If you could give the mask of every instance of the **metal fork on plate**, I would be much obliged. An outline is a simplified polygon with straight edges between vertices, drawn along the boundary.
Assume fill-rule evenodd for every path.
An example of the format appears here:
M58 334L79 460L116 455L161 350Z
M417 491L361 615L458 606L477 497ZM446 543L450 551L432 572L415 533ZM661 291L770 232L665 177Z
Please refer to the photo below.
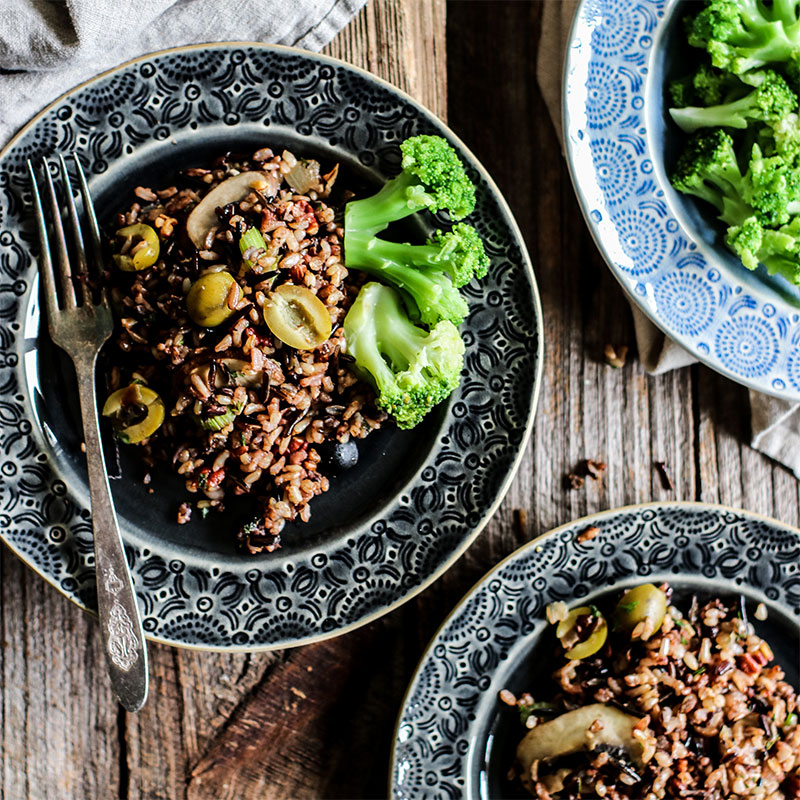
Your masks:
M87 225L89 246L88 259L65 159L59 156L67 223L73 243L73 254L70 258L58 201L46 158L42 160L43 192L52 230L49 234L36 171L29 160L28 165L33 193L33 205L38 226L40 249L39 270L44 289L48 325L52 340L71 357L76 371L89 477L97 588L98 610L107 665L113 688L121 704L130 711L138 711L146 701L148 686L147 652L136 597L126 559L110 491L101 441L95 391L95 366L98 353L113 331L113 319L105 290L101 290L99 302L95 302L88 278L90 265L98 275L101 270L101 252L98 225L85 177L78 158L74 159Z

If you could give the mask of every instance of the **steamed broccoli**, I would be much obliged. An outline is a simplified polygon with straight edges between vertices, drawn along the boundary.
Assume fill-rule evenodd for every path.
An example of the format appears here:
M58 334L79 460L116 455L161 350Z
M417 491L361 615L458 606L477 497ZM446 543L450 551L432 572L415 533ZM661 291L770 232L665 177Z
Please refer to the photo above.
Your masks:
M361 290L345 318L344 327L347 353L355 359L356 368L373 382L377 390L376 404L394 418L400 428L407 429L416 426L433 407L447 397L458 385L464 357L464 344L455 326L447 321L441 321L428 332L412 323L406 314L398 293L389 287L376 283L368 283Z
M690 133L702 127L726 127L745 129L750 121L761 122L773 122L783 118L797 108L797 97L782 77L773 71L767 71L759 78L757 86L741 98L706 107L690 106L670 109L670 113L674 121L685 131Z
M400 244L377 238L367 238L359 234L353 234L348 238L347 263L369 271L369 267L382 270L391 262L397 265L411 265L448 273L455 287L466 285L473 277L481 278L486 275L489 263L481 238L473 227L464 223L458 223L449 231L436 230L425 245Z
M742 225L729 228L726 238L726 243L740 258L743 264L750 270L755 270L759 263L764 264L770 274L777 274L794 283L800 283L800 218L795 217L790 224L775 230L764 228L754 216L744 221Z
M431 135L419 135L405 140L400 146L402 154L402 173L386 183L376 194L366 198L349 202L345 210L345 248L347 248L347 233L359 232L365 235L373 235L386 228L389 223L424 209L434 212L447 210L452 220L459 220L473 212L475 204L475 189L455 151L443 138Z
M769 5L762 0L711 0L706 7L687 23L689 45L706 49L710 55L714 66L739 74L771 64L786 62L800 47L800 26L798 22L799 0L774 0Z
M719 105L737 98L733 96L749 89L740 79L729 73L718 70L706 64L702 64L694 74L671 82L669 88L673 106L677 108L684 108L690 106L710 106Z
M753 215L753 211L743 199L745 184L737 160L731 136L721 129L695 133L678 161L671 179L673 185L678 191L698 197L714 205L719 213L719 218L731 226L741 225L747 218Z
M768 157L763 155L759 144L754 144L744 186L743 198L755 211L760 223L770 226L779 226L788 223L793 215L800 213L800 174L797 163L797 150L787 150Z

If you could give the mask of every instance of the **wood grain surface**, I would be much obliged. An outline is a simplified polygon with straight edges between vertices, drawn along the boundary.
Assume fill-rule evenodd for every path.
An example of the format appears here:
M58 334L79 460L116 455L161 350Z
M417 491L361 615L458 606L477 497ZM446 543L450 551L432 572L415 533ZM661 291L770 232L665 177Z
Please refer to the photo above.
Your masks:
M750 448L747 391L698 366L655 378L647 376L636 359L631 318L621 291L600 258L585 227L535 77L535 55L540 33L541 2L518 0L434 0L373 0L327 50L392 82L445 118L487 167L510 202L526 238L540 285L545 321L545 366L536 427L517 478L496 516L458 564L418 598L386 617L339 639L275 654L223 655L151 646L151 697L144 711L132 716L118 708L109 691L94 622L0 548L0 680L0 800L270 800L274 798L384 798L394 723L406 686L425 645L454 604L494 563L537 534L580 515L619 505L671 498L721 502L798 523L798 483L790 474ZM563 479L584 458L599 458L609 466L603 478L568 490ZM604 363L603 350L608 343L631 347L627 365L617 370ZM666 489L653 464L667 463L675 489Z

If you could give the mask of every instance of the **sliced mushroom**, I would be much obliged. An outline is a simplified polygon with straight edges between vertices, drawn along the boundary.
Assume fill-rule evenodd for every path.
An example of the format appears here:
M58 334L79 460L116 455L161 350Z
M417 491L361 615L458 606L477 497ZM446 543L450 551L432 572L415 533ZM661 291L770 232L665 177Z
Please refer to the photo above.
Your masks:
M262 385L266 374L262 371L257 371L252 369L251 362L240 359L232 358L224 358L220 361L226 368L231 377L231 383L237 386L243 386L249 388L256 388Z
M536 726L526 735L517 748L517 759L522 769L522 777L530 775L531 766L535 762L553 759L583 751L589 752L612 748L622 750L633 764L642 766L642 746L633 736L634 726L641 720L616 708L602 704L592 704L563 714L548 722Z
M216 209L241 200L257 187L267 198L278 193L279 179L271 173L247 171L226 179L204 196L187 217L186 227L187 233L193 244L199 249L203 249L205 239L209 231L218 225Z

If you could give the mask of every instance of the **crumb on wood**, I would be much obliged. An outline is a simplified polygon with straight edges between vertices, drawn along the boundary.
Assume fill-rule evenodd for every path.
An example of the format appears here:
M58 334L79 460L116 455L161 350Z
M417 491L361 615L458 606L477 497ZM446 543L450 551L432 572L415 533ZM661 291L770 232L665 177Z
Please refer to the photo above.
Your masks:
M527 538L527 510L520 508L514 510L513 514L516 531L521 538Z
M584 478L574 473L570 473L565 476L564 480L566 488L571 489L580 489L584 484Z
M674 484L668 467L664 461L656 461L655 466L661 478L663 489L670 491L674 491Z
M289 690L296 696L302 699L307 699L307 695L301 690L295 687L289 687Z
M308 672L312 672L313 671L313 667L310 665L309 664L306 668L306 669Z
M600 533L600 529L595 526L589 526L579 533L576 538L576 543L584 543L593 539Z
M86 447L85 442L81 442L80 447L80 449L82 453L86 453Z
M611 344L607 344L604 349L604 353L605 361L612 367L618 369L624 367L626 363L627 354L629 349L627 345L621 345L615 346Z
M588 459L585 462L585 471L593 480L600 480L607 467L603 461Z

